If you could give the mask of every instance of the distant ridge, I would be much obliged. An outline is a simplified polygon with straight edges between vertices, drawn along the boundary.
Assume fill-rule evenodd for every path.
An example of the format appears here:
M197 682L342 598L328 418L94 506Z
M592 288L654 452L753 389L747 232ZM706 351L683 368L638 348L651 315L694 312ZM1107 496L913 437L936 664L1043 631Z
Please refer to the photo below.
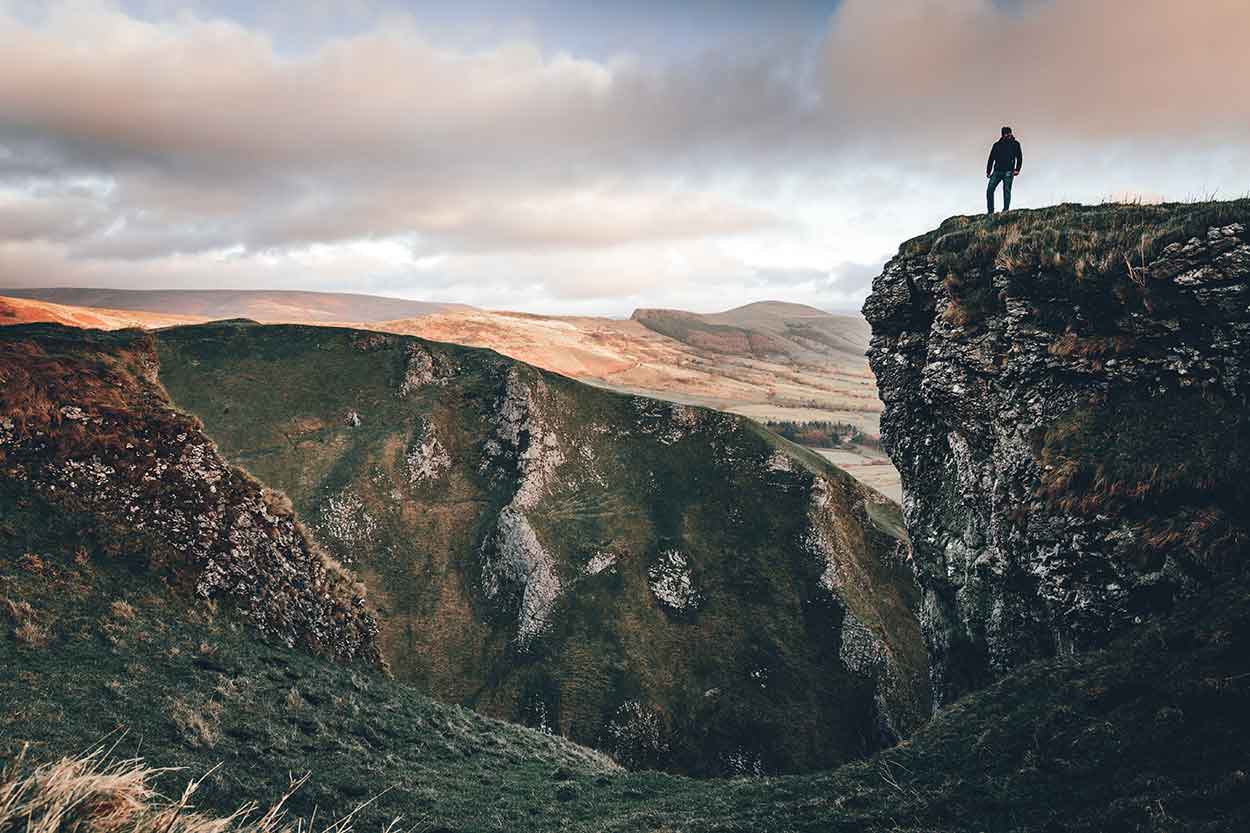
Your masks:
M148 329L185 324L200 323L205 320L202 316L179 315L131 310L123 310L59 304L25 297L16 298L0 295L0 325L7 325L27 323L55 323L82 328L110 330L136 327Z
M435 303L359 294L278 290L140 290L56 287L46 288L2 289L0 293L10 297L32 299L64 305L160 313L166 315L193 316L208 319L247 318L265 322L298 320L308 322L364 323L418 317L449 309L465 308L461 305Z
M866 321L856 315L835 315L807 305L776 301L760 301L715 314L701 314L680 310L642 308L635 310L631 318L651 330L695 347L724 354L763 359L782 357L802 363L826 361L833 355L860 361L866 353L870 332Z

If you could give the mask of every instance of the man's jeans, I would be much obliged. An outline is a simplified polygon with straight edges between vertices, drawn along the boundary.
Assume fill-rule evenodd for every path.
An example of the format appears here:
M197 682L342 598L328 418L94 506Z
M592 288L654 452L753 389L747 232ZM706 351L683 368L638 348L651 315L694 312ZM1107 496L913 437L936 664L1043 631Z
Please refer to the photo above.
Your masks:
M1013 172L1007 171L1005 172L996 172L990 177L986 193L987 207L987 214L993 214L995 210L995 192L1000 181L1003 187L1003 211L1010 210L1013 176Z

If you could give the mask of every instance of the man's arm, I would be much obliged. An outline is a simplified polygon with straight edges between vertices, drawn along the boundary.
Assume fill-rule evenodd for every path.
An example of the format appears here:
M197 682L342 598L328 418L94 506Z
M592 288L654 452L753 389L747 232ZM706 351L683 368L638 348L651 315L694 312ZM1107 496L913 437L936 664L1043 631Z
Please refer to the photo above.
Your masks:
M986 175L987 177L991 176L992 172L993 163L994 157L994 147L992 147L989 156L987 160L986 171Z
M1018 141L1016 144L1016 149L1014 169L1014 173L1018 174L1022 167L1023 158L1021 145Z

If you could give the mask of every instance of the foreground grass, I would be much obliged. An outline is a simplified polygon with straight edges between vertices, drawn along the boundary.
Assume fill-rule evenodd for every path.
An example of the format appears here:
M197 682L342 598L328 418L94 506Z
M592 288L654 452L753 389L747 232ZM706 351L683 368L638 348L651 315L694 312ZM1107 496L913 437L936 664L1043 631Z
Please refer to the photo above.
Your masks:
M324 833L351 833L352 814L317 825L316 818L293 818L283 805L308 779L296 779L284 795L265 811L248 804L227 815L219 816L194 812L192 803L201 781L190 780L176 799L165 798L155 788L155 781L165 772L146 766L141 759L113 760L104 746L87 753L35 767L28 766L23 754L0 774L0 830L33 833L57 833L86 830L119 833L302 833L316 829Z

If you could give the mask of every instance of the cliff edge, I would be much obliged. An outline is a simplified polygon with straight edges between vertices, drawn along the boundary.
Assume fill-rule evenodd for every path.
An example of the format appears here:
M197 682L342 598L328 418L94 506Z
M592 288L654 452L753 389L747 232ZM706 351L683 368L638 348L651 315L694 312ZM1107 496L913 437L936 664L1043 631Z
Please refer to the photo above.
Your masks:
M1167 611L1181 598L1243 566L1250 535L1250 409L1250 199L1236 202L1148 206L1065 206L983 218L956 217L904 245L876 280L863 309L874 331L869 356L884 403L882 442L903 476L905 517L924 594L923 625L930 648L934 703L946 703L1032 659L1100 647L1114 635Z

